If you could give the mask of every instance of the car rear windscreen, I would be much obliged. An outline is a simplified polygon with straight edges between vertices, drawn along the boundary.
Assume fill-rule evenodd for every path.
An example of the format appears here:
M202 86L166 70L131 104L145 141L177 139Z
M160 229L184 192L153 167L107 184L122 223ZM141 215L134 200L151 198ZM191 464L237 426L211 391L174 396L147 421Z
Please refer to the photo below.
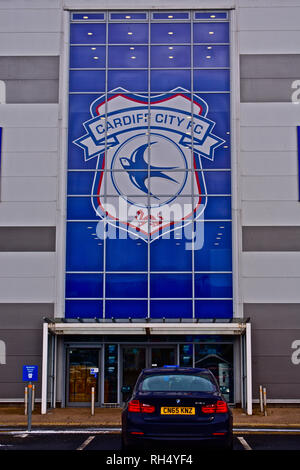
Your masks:
M174 374L157 374L145 378L141 383L139 389L142 391L163 391L186 392L212 392L216 391L216 386L208 374L198 375Z

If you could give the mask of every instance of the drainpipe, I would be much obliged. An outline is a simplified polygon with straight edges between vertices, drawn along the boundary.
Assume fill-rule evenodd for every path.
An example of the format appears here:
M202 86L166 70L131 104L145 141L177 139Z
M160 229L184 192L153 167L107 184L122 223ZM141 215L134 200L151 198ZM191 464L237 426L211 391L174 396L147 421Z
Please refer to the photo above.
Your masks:
M246 326L246 365L247 377L246 386L247 408L247 414L251 416L253 411L252 406L252 362L251 341L251 323L247 321Z

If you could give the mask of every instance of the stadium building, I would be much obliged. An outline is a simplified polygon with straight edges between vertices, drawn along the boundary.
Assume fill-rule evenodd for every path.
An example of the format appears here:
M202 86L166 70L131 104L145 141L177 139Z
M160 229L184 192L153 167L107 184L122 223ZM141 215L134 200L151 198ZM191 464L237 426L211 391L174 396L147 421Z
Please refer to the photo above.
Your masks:
M270 403L300 403L300 219L297 129L299 125L300 51L300 0L189 0L183 4L177 0L131 1L126 3L114 0L2 0L0 7L0 116L1 138L0 267L0 402L23 402L22 365L38 365L37 398L44 414L48 407L89 406L93 386L97 407L121 406L124 400L121 387L134 384L141 368L168 365L209 367L215 375L229 404L243 406L249 415L259 396L259 385L265 386Z

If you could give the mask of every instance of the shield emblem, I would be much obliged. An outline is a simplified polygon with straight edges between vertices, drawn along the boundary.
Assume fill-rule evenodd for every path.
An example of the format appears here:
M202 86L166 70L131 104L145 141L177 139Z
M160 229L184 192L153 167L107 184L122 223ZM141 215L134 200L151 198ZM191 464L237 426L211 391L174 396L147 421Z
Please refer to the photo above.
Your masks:
M84 159L98 158L91 193L91 202L98 217L114 227L150 242L170 232L189 224L203 216L207 201L207 194L204 174L202 170L202 158L214 160L214 150L225 142L212 133L215 123L207 118L208 106L204 100L196 96L181 88L177 88L165 94L151 97L140 96L119 88L110 92L107 99L103 96L95 100L90 106L91 118L83 124L87 133L73 142L84 150Z

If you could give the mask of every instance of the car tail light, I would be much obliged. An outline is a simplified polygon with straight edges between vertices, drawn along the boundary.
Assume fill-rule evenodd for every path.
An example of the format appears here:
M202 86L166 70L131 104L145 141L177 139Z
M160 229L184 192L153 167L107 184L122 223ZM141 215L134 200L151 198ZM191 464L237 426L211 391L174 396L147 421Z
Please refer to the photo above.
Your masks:
M213 404L208 404L204 406L202 406L202 412L205 413L209 414L210 413L224 413L228 412L228 407L226 402L220 400Z
M228 407L226 402L224 401L217 401L216 408L216 413L227 413L228 411Z
M128 403L128 411L131 412L141 412L141 405L139 401L140 400L133 400Z
M215 413L216 409L216 405L214 404L210 404L208 405L202 406L202 412L205 413Z
M155 411L155 407L153 405L143 404L141 406L141 411L145 413L154 413Z
M155 412L155 407L151 405L141 403L139 400L133 400L128 403L128 410L129 412L144 413L151 413Z

